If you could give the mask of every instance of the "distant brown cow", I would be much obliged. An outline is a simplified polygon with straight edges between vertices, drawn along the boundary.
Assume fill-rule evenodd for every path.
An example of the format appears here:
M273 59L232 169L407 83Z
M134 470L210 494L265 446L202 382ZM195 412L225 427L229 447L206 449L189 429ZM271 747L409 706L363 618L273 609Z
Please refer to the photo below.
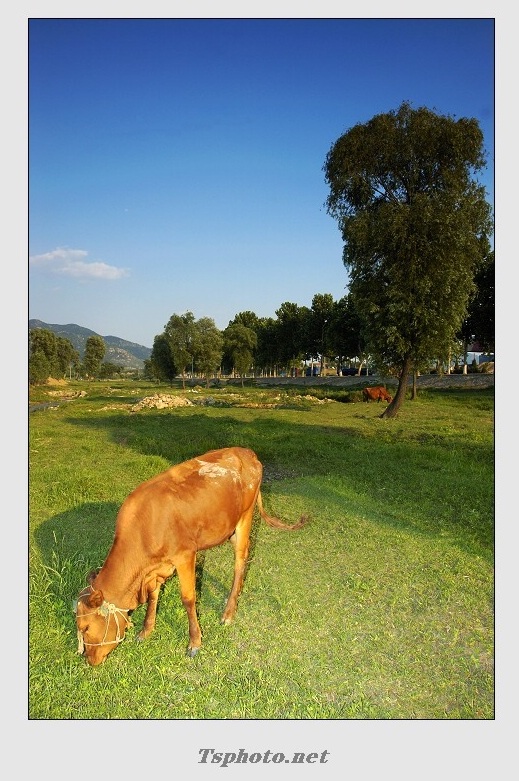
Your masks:
M384 400L390 403L392 402L393 398L383 386L377 386L373 387L364 388L362 392L363 393L364 401L368 402L372 400L376 400L378 402Z
M160 586L177 570L182 600L188 616L189 626L188 656L195 656L201 645L201 632L195 609L195 567L197 551L208 549L230 540L235 550L234 580L222 617L222 623L229 624L235 615L238 597L242 589L254 509L257 504L261 517L272 527L290 530L302 527L304 519L290 526L264 512L261 495L262 465L253 451L239 447L214 450L175 466L138 486L124 501L118 513L112 547L102 568L88 577L89 584L79 595L76 606L78 653L85 654L89 665L99 665L124 638L132 609L147 602L146 615L138 639L146 638L154 629Z

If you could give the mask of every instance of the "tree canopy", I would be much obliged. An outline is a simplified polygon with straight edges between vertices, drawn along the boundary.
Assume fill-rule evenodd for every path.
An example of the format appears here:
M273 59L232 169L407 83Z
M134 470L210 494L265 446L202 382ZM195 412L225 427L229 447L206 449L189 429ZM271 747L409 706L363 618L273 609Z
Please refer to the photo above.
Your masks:
M186 367L194 362L195 319L193 313L189 311L182 315L173 314L166 325L164 333L168 343L173 364L177 366L182 376L184 388L185 384Z
M405 397L409 372L433 355L442 354L460 329L475 288L475 274L489 248L488 238L492 231L491 210L485 199L485 190L473 177L484 166L483 137L477 120L439 115L426 108L414 109L405 101L397 110L375 116L365 124L357 124L335 142L328 153L323 170L330 189L326 204L329 214L336 219L344 241L343 262L350 275L349 291L362 324L368 347L382 363L398 367L399 385L393 401L383 413L384 417L395 417Z
M163 333L155 337L152 352L146 369L157 377L172 380L177 373L181 373L184 389L187 367L192 371L196 368L206 379L207 385L211 376L217 372L221 364L224 339L222 333L216 326L213 318L205 317L195 320L193 313L189 311L181 315L173 314L166 325Z
M222 357L224 338L219 329L217 328L213 319L208 317L203 317L196 321L195 326L194 347L193 345L194 358L198 369L205 377L207 386L209 386L210 377L219 369L221 363Z
M367 357L364 338L362 322L354 306L352 298L348 295L334 303L330 324L327 329L329 347L331 354L339 356L339 364L346 357L357 356L362 364Z
M37 328L29 330L29 380L31 384L42 383L52 376L61 378L65 375L70 366L79 363L79 355L69 340L58 335L47 329Z
M275 312L277 319L276 335L277 339L277 358L283 363L287 365L300 359L310 351L308 331L311 311L308 307L300 306L292 302L283 302Z
M493 352L495 344L495 264L494 253L492 249L475 275L475 293L469 304L467 315L461 329L460 335L467 347L475 341L482 350Z
M146 368L149 373L160 380L165 380L171 383L176 376L178 372L177 368L174 362L172 353L169 341L165 333L155 336L149 363Z
M253 360L254 349L257 347L258 341L256 333L253 329L243 324L243 320L239 320L230 324L224 331L224 341L226 349L231 357L235 369L240 375L242 379L242 386L244 376L251 368Z
M83 363L86 374L93 378L98 375L100 370L100 366L106 352L106 344L101 336L94 335L87 338L84 352Z

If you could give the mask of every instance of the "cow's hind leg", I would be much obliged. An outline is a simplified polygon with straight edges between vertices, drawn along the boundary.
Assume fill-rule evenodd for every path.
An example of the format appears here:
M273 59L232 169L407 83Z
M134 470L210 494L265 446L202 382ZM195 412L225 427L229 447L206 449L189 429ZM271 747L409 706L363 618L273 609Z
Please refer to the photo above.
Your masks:
M237 601L242 589L249 550L250 542L250 535L254 506L247 514L241 518L230 540L233 544L235 557L234 572L234 578L233 583L221 621L225 624L229 624L233 620L237 607Z
M184 559L176 564L176 567L180 585L182 601L188 617L189 627L189 643L187 653L190 657L194 657L201 646L201 632L196 612L195 595L196 597L195 584L195 574L196 554L194 552L186 555Z

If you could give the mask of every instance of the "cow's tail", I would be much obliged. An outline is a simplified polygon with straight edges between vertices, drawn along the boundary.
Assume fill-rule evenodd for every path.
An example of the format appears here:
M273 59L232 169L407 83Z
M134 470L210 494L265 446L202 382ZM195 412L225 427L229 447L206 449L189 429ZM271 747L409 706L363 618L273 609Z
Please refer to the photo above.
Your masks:
M281 521L277 518L269 515L264 511L262 500L261 491L258 491L257 502L257 506L261 515L261 516L268 525L274 528L286 530L296 530L302 527L307 522L308 518L303 515L298 522L292 525L286 524Z

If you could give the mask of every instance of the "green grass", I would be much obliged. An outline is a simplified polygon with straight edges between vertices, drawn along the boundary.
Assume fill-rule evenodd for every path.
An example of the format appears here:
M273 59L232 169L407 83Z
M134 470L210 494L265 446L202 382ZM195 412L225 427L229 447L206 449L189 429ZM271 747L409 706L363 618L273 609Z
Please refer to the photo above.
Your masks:
M301 389L210 388L195 395L199 400L211 396L213 404L164 410L130 411L137 398L157 392L182 393L181 389L123 382L84 385L88 396L30 414L30 642L29 717L35 719L491 719L494 715L493 642L493 501L494 497L493 390L423 391L415 402L407 400L397 420L380 420L380 404L323 402L303 398ZM170 465L210 449L232 445L252 447L265 465L264 500L267 510L290 522L307 512L310 522L293 534L271 529L256 519L248 571L235 622L227 627L218 623L232 579L232 549L229 544L208 551L198 560L198 610L203 636L203 648L194 660L186 657L187 623L175 576L163 586L155 632L143 643L133 642L144 616L144 605L133 613L135 628L100 668L91 668L76 653L75 624L71 606L92 567L102 565L111 544L117 508L134 486ZM305 389L313 397L333 397L332 389Z

